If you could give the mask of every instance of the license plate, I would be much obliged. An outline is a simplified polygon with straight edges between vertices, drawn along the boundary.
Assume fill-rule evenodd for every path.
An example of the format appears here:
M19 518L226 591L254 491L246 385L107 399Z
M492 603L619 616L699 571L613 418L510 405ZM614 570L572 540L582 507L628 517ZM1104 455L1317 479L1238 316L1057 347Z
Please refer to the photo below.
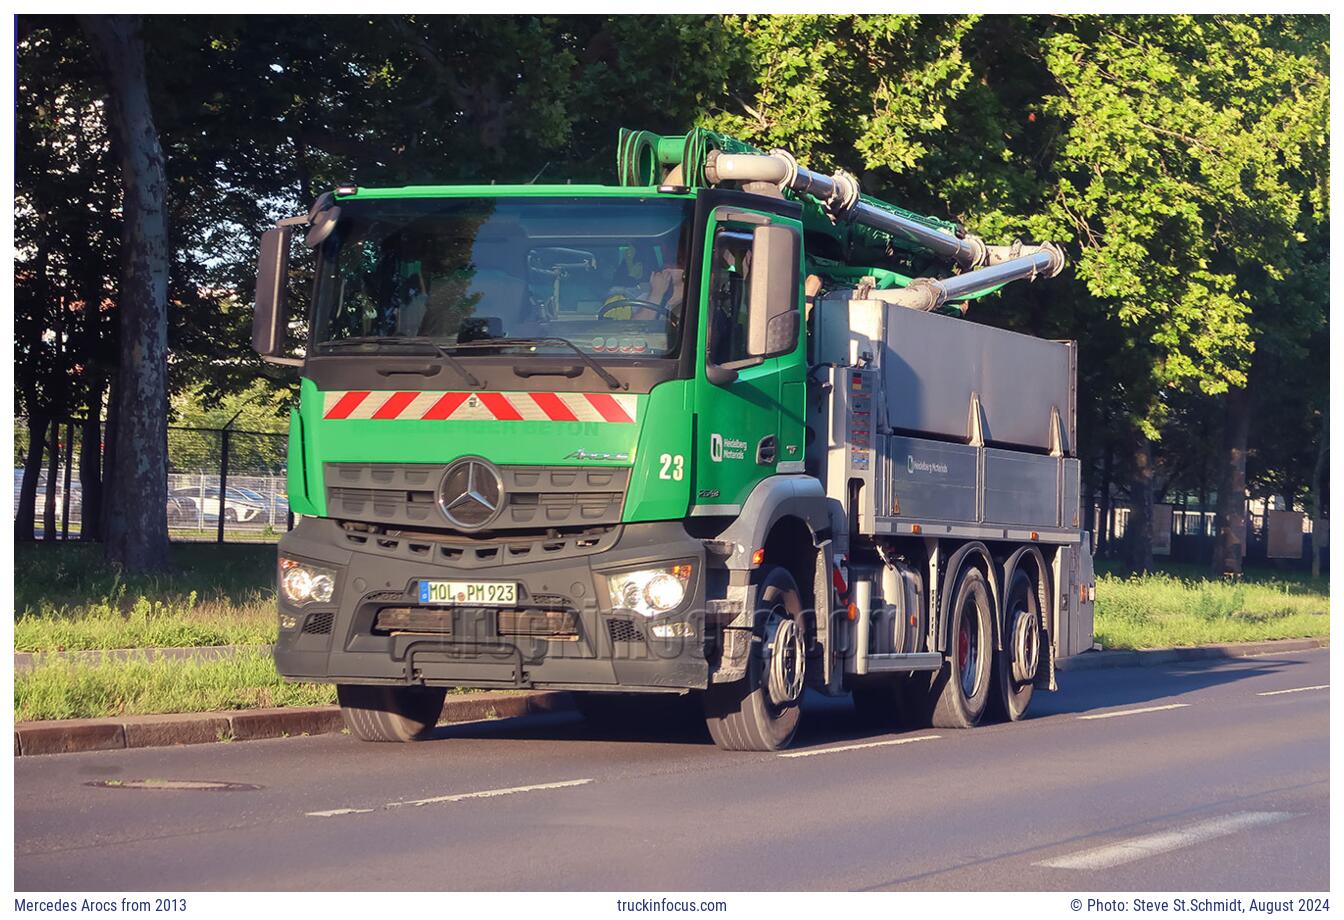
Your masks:
M438 605L466 605L515 606L517 602L517 582L468 582L446 581L420 581L419 586L419 599L421 604Z

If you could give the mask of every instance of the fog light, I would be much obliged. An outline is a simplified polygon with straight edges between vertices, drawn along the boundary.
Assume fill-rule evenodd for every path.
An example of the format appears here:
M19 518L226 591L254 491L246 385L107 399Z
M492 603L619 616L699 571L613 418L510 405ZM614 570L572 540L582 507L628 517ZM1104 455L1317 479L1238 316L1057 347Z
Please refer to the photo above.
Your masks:
M683 622L652 625L651 632L655 637L664 639L673 638L694 638L696 634L692 624Z
M298 627L298 619L294 616L287 614L281 614L279 618L279 626L281 630L292 630Z

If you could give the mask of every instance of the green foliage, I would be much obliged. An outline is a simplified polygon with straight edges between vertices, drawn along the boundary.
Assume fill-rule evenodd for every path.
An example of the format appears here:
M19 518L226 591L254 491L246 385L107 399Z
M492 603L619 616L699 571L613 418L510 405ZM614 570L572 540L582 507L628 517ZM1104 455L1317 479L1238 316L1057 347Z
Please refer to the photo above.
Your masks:
M65 650L267 643L275 640L276 618L273 582L275 551L273 546L179 545L174 548L174 569L163 575L128 577L104 561L96 546L73 544L17 545L15 563L15 650L36 652Z
M107 660L92 664L54 660L16 674L14 691L16 721L101 717L180 712L204 712L282 706L304 706L334 704L336 696L332 685L291 683L278 676L269 652L256 651L214 661Z
M1097 600L1094 628L1096 639L1104 648L1153 648L1309 637L1329 637L1329 587L1326 580L1277 576L1249 576L1237 582L1164 574L1128 577L1100 573L1097 583Z

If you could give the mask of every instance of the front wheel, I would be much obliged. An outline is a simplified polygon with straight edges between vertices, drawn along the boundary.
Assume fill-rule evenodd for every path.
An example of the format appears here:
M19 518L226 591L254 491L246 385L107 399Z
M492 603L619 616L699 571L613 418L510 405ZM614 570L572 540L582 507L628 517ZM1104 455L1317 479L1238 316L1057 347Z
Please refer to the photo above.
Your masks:
M970 728L977 724L984 714L990 696L993 652L991 628L993 609L989 588L984 576L978 569L967 567L959 578L950 610L950 642L943 666L934 679L931 690L933 697L932 725L942 728Z
M805 672L806 643L800 595L793 577L784 568L774 567L763 573L758 596L758 632L753 638L745 677L732 683L711 685L703 697L706 725L716 745L725 750L748 751L774 751L787 748L795 736L800 719Z
M361 740L379 742L407 742L422 739L435 727L442 712L446 693L446 688L393 686L337 685L337 695L346 727Z

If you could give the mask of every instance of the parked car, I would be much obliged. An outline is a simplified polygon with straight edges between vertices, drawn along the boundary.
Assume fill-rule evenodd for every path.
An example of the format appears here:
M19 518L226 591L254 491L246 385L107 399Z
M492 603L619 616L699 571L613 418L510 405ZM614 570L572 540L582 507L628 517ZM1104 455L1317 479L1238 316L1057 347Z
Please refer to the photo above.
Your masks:
M220 512L219 491L218 486L196 487L188 486L172 490L168 502L169 519L185 522L192 520L217 523ZM225 496L223 515L226 522L248 523L264 521L266 509L263 497L249 491L228 487Z

